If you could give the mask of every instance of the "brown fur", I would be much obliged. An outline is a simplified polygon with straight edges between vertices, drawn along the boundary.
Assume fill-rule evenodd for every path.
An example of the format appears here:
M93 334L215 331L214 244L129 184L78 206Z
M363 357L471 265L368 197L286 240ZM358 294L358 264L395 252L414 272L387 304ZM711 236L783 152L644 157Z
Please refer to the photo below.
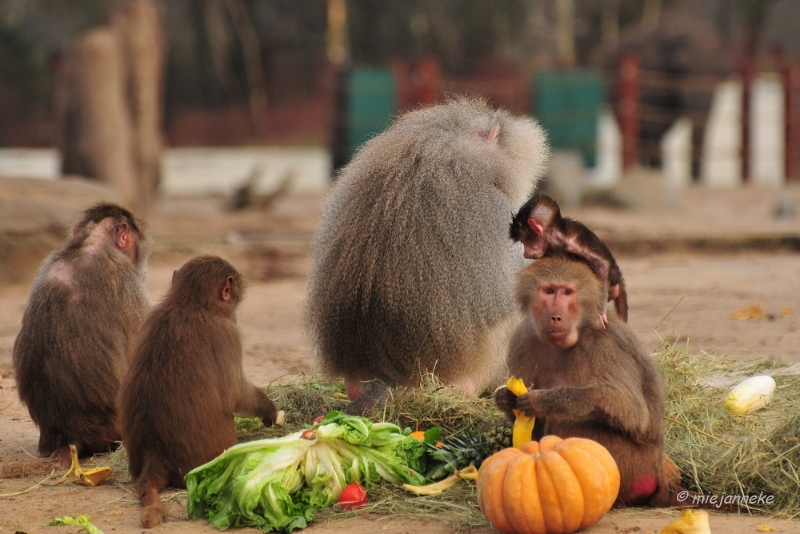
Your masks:
M656 506L671 504L670 486L664 473L663 439L664 391L662 379L654 361L643 348L628 326L612 313L606 326L596 319L604 301L599 281L585 264L562 257L540 259L519 274L517 297L526 316L515 332L510 345L507 362L510 374L522 378L531 389L529 393L516 397L505 388L497 391L495 401L512 421L514 407L537 417L534 433L535 440L544 435L557 435L563 438L575 436L595 440L606 447L617 462L621 476L621 489L616 503L627 505L648 504ZM578 330L578 342L569 348L552 346L542 335L552 317L560 313L567 317ZM552 284L571 284L577 291L577 307L569 310L552 308L536 312L547 299L539 290ZM642 495L635 487L638 481L649 478L657 487L652 495Z
M163 301L152 310L145 320L135 346L129 371L124 378L119 398L120 422L124 445L129 457L129 470L144 506L141 523L148 528L163 522L166 512L157 494L167 487L185 487L184 477L190 470L211 460L236 442L233 413L259 416L267 427L276 420L277 408L261 389L254 387L244 376L242 366L242 346L234 311L245 294L242 276L226 261L216 256L200 256L188 262L174 274L172 286Z
M534 121L489 108L484 102L460 99L441 105L421 109L402 116L387 131L369 141L339 175L328 199L314 244L306 310L307 327L321 368L330 375L344 376L351 399L361 397L346 409L352 413L364 413L388 396L387 386L417 386L421 373L433 372L444 382L458 384L473 395L495 384L501 377L510 321L516 314L513 298L513 274L525 265L519 247L505 239L509 217L534 189L548 153L543 132Z
M55 454L64 463L69 464L68 444L75 444L81 457L115 448L120 436L116 423L115 399L121 377L127 367L127 356L136 334L149 308L143 282L150 250L144 222L127 210L112 204L100 204L85 211L82 220L76 224L64 248L52 254L45 262L33 284L13 351L13 361L19 395L40 431L38 453L44 456Z
M510 237L515 241L522 242L525 248L525 258L537 259L555 254L568 254L574 259L586 262L604 284L604 290L609 300L614 300L617 314L625 323L628 319L628 305L625 284L621 271L609 248L587 227L576 220L562 217L558 203L551 197L543 193L537 193L524 204L514 217L510 226ZM603 313L606 313L604 304Z

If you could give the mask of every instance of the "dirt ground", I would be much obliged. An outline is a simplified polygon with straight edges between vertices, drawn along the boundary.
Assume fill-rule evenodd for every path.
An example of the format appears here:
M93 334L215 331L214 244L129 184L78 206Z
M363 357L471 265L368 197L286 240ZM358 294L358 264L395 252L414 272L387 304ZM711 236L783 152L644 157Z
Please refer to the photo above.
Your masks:
M654 348L662 337L673 337L697 351L743 358L776 358L800 363L800 218L775 219L772 212L779 203L800 204L800 191L791 188L781 191L750 190L717 192L695 189L663 201L658 195L640 195L649 199L624 211L595 206L563 211L583 221L611 244L626 278L631 309L630 324L647 348ZM294 373L313 373L313 365L300 320L305 295L309 245L323 199L286 197L267 210L226 211L222 199L166 199L148 216L157 245L148 270L147 287L152 302L158 302L169 286L172 271L197 253L215 253L225 256L252 281L238 317L245 347L245 373L259 385ZM76 527L45 527L54 516L89 514L99 528L106 532L139 532L140 507L130 484L113 477L110 483L93 489L73 485L53 486L59 472L42 483L43 477L0 480L0 533L76 532ZM11 351L26 302L32 271L26 280L0 285L0 459L35 452L38 434L25 409L19 404L11 364ZM319 533L453 531L433 518L423 521L373 514L368 509L345 519L326 517L306 530ZM599 534L625 532L658 532L680 514L673 510L614 510L588 532ZM711 514L711 532L739 534L755 532L758 525L768 524L777 532L800 533L800 523L762 516ZM168 492L170 520L154 532L216 532L207 522L186 520L185 494ZM754 305L762 306L766 314L759 320L736 320L733 314ZM495 532L488 526L470 532ZM38 485L25 494L7 496ZM785 308L794 313L783 317Z

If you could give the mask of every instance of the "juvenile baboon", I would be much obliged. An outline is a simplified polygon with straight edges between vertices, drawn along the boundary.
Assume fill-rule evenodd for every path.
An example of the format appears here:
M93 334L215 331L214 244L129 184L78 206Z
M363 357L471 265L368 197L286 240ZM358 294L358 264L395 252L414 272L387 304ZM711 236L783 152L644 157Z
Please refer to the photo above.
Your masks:
M519 247L507 239L508 218L534 189L547 157L546 139L540 127L530 118L514 118L504 111L492 110L483 101L460 99L441 105L421 109L402 116L387 131L369 141L338 176L327 201L314 243L306 310L307 324L320 366L327 374L344 377L350 403L348 413L365 413L388 397L388 387L418 385L421 373L433 372L443 381L461 386L468 394L478 393L500 378L507 341L518 319L513 300L513 276L525 263Z
M243 278L230 263L216 256L200 256L188 262L174 273L171 287L164 300L147 315L134 347L130 368L123 380L119 398L120 425L124 447L128 453L130 474L137 483L137 492L144 505L142 524L149 529L164 521L166 510L159 498L159 492L167 487L185 487L184 476L192 469L209 461L237 442L233 414L240 413L259 417L265 425L283 424L283 415L261 389L254 386L244 377L242 366L242 346L235 316L236 309L245 294Z
M612 312L605 326L598 315L605 302L601 283L586 264L555 255L538 260L519 274L516 294L525 318L515 331L510 344L507 361L509 373L524 380L530 391L517 397L504 387L495 393L495 402L513 422L515 407L536 418L534 438L552 434L563 438L580 437L594 440L605 446L614 458L620 470L621 486L617 502L624 505L647 504L657 506L675 503L663 468L664 414L665 404L662 378L653 359L644 349L628 326Z
M627 294L622 274L609 248L585 225L573 219L562 217L558 203L553 198L544 193L538 192L524 204L513 218L510 228L510 236L513 240L522 242L524 246L524 258L537 259L550 255L567 253L575 259L587 262L595 274L602 281L609 300L614 300L617 314L626 323L628 319ZM607 305L603 305L602 318L607 321Z
M48 257L33 284L13 350L13 362L19 395L40 431L38 451L41 456L54 455L62 463L69 465L69 444L75 444L81 457L114 448L120 437L116 421L115 399L121 377L127 366L127 355L149 306L143 283L150 249L144 222L129 211L114 204L99 204L85 211L82 218L73 228L65 247Z

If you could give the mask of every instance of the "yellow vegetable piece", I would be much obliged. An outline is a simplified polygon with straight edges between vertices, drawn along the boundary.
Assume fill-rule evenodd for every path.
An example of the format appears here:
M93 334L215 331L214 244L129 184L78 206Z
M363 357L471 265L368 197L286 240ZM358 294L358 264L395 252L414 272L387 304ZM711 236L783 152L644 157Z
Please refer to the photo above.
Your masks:
M761 375L748 378L732 388L725 402L725 406L728 411L735 415L746 415L764 407L770 402L772 395L776 388L775 380L771 376Z
M681 518L675 521L662 530L660 534L711 534L708 513L703 510L685 510Z
M468 466L463 469L456 472L458 476L464 479L471 480L477 480L478 475L479 471L475 466Z
M81 468L79 463L77 450L74 444L69 446L71 458L71 465L69 470L58 482L58 484L64 483L71 475L72 481L76 484L87 486L97 486L107 479L113 472L112 468L107 466L85 469Z
M521 410L513 409L516 418L513 429L512 440L513 447L520 449L526 443L532 439L532 433L535 422L535 417L526 416ZM508 379L506 387L515 395L518 396L529 392L523 380L512 376Z
M432 484L421 486L417 486L409 484L403 484L403 488L412 493L424 496L437 495L457 484L461 479L468 479L472 480L477 479L478 473L478 469L473 466L469 466L438 482Z

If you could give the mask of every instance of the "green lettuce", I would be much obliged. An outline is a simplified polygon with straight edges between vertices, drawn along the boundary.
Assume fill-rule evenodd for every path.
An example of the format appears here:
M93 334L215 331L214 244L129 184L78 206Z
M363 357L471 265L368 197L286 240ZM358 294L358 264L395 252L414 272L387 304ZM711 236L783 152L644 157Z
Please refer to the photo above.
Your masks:
M88 534L103 534L103 532L92 523L90 516L84 514L73 518L72 516L55 517L47 524L51 526L61 526L66 525L77 526L80 530L84 531Z
M318 424L307 430L296 432L280 438L265 439L235 445L210 462L191 471L186 477L188 496L188 513L191 518L206 518L221 530L236 526L254 526L265 532L276 530L288 532L305 527L313 519L315 511L336 504L345 485L355 482L368 486L381 478L393 483L423 484L425 445L392 423L372 423L365 418L332 411Z

